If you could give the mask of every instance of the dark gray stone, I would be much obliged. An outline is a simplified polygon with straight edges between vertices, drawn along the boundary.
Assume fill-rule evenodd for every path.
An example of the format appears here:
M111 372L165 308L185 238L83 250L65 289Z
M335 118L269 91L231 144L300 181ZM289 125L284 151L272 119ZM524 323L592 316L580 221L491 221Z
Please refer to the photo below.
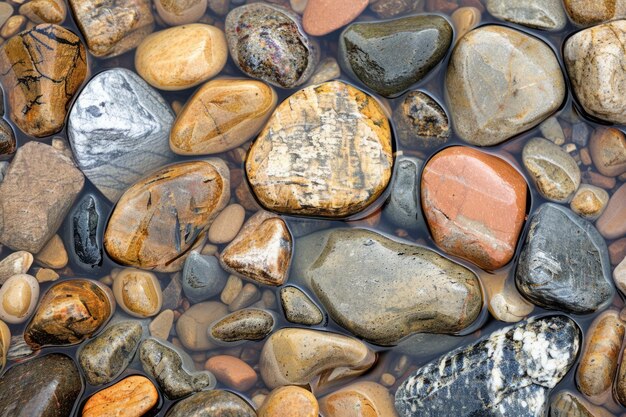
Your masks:
M73 251L78 261L79 265L84 266L90 269L102 265L102 249L100 244L102 237L104 226L104 219L101 214L101 203L95 196L87 194L81 199L71 214L71 240L73 243Z
M243 399L232 393L221 390L214 390L197 393L175 404L167 413L165 417L257 417L256 412Z
M174 310L178 308L182 300L182 292L181 273L171 274L170 282L167 285L163 292L163 301L162 310L170 309Z
M565 207L550 203L546 203L539 207L530 222L529 231L524 244L516 270L516 284L522 295L535 304L547 309L556 309L572 313L582 314L594 312L609 303L615 294L615 289L612 283L610 262L606 242L594 226Z
M219 261L215 256L205 256L195 252L191 252L185 261L182 276L182 286L185 296L194 304L204 301L220 293L226 284L228 277L228 273L221 268Z
M547 403L551 389L558 384L575 362L580 345L581 333L574 321L564 316L547 316L501 329L474 344L456 350L420 368L401 384L395 395L395 405L400 417L474 417L478 416L501 417L543 417L547 411Z
M404 156L397 157L396 168L396 175L394 176L389 199L383 210L383 215L388 221L396 226L410 231L414 231L419 229L426 230L426 227L420 205L420 184L418 178L424 162L417 158Z

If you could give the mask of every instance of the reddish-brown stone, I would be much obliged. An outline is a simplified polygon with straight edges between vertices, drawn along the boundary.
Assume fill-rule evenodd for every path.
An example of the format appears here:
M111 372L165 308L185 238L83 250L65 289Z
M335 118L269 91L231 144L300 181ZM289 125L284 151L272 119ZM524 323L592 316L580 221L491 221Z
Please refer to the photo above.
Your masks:
M610 261L612 265L618 265L626 256L626 238L622 238L613 242L608 246Z
M612 195L606 209L597 221L596 226L599 232L607 239L613 239L623 237L626 233L626 184L622 184L618 190Z
M525 218L527 194L527 184L517 170L500 158L466 147L457 147L448 148L437 154L426 164L422 176L422 204L428 224L434 240L447 253L467 259L485 269L492 270L500 268L509 262L514 254L517 241Z
M315 36L322 36L332 32L348 24L361 14L369 4L369 0L344 0L340 1L334 0L309 0L305 9L303 19L303 26L305 31L309 34Z

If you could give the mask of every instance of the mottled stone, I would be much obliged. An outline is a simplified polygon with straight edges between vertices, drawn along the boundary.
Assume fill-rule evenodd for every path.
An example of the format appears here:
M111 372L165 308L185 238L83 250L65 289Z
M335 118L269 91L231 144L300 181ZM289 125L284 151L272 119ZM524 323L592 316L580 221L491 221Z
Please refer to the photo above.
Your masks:
M258 378L256 373L252 367L242 360L236 357L227 355L216 355L208 359L205 364L204 368L214 374L219 382L237 391L247 391L255 385Z
M469 143L480 146L495 145L536 126L558 109L565 97L566 89L564 78L557 59L552 49L542 41L516 30L500 26L489 25L473 30L460 39L452 54L446 76L446 99L455 130L462 139ZM489 56L490 60L483 60L483 56Z
M334 333L298 328L284 328L272 334L265 344L261 353L259 364L261 375L266 385L271 388L287 385L304 385L309 383L318 375L322 381L332 381L343 377L360 375L368 370L375 362L375 354L363 343L356 339Z
M210 324L222 318L228 314L228 310L225 305L219 302L209 301L195 304L184 313L176 322L176 332L180 340L184 347L192 351L204 351L215 348L215 344L209 339L207 330Z
M170 134L170 147L175 153L183 155L199 155L220 153L238 147L256 135L264 125L275 108L277 101L277 95L273 88L262 81L237 79L217 79L209 82L200 87L189 100L176 119Z
M371 96L341 81L332 81L321 85L308 87L296 93L280 104L251 148L246 161L246 172L255 195L266 208L280 213L329 217L344 217L358 213L372 203L379 197L390 181L393 161L390 126L383 109Z
M235 8L227 15L225 23L227 39L231 57L237 66L250 77L260 79L273 85L284 88L294 88L306 82L313 72L319 60L319 51L316 42L309 39L302 29L300 16L287 9L269 4L254 3Z
M198 303L209 299L220 293L226 284L228 274L220 268L219 260L214 256L205 256L193 251L187 258L184 265L182 277L182 285L185 296L193 303Z
M403 146L416 149L425 150L435 148L444 145L448 140L451 133L447 115L445 111L432 97L421 91L412 91L405 96L393 113L393 119L395 123L397 136L399 141Z
M567 22L567 18L561 0L487 0L486 5L488 11L495 17L502 20L538 29L558 31L564 28Z
M32 359L11 368L0 379L0 417L63 417L70 416L73 408L82 390L83 386L80 374L73 360L67 356L56 352L45 356Z
M533 215L516 270L516 284L521 293L533 303L547 309L557 309L568 312L582 314L594 312L610 302L615 294L615 290L611 282L611 269L605 241L592 224L578 216L565 207L545 202Z
M515 168L502 159L471 148L456 146L441 151L428 161L422 173L421 184L421 201L425 216L435 243L448 253L467 259L484 269L495 270L505 265L512 259L525 218L527 201L527 185L524 179Z
M230 392L221 390L214 390L197 393L177 403L167 412L166 417L203 417L207 416L216 417L257 417L254 409L238 396Z
M153 338L148 338L141 342L139 349L139 354L142 365L145 372L154 378L165 395L170 399L178 399L203 390L210 390L214 388L216 384L215 377L209 372L191 372L187 370L193 369L193 363L188 355L167 342L158 340Z
M299 240L295 249L296 257L292 271L293 276L302 279L318 298L333 319L340 325L359 337L380 345L394 345L404 337L417 332L440 333L454 333L467 327L476 319L482 308L482 297L480 283L474 273L428 249L414 245L392 240L369 230L348 228L320 232Z
M244 277L258 283L267 285L280 286L287 280L293 248L293 238L284 220L277 215L264 211L259 211L245 223L237 236L221 253L220 262L223 268L227 271Z
M557 118L553 116L547 119L539 126L540 130L542 136L555 144L560 146L565 143L565 137L562 126Z
M306 325L311 326L321 324L324 319L324 315L318 306L303 292L299 288L292 286L286 286L281 288L280 293L280 302L286 318L290 323Z
M0 290L0 319L10 324L23 323L31 317L36 307L39 296L40 290L38 281L33 276L25 274L19 274L13 276L4 282Z
M7 122L0 118L0 159L7 159L13 156L17 148L17 144L15 136L13 129ZM2 100L1 96L0 100Z
M603 408L593 407L580 397L568 391L561 391L553 397L550 406L550 412L549 417L613 417L613 414Z
M365 10L369 3L369 0L345 0L341 1L329 0L308 0L304 13L302 21L303 27L306 32L313 36L324 36L348 24L354 20Z
M103 206L99 199L95 195L87 194L79 201L74 209L70 214L71 224L71 234L72 250L79 263L90 269L96 267L101 266L103 261L102 254L101 240L104 232L104 225Z
M11 118L19 128L28 135L43 137L59 132L63 127L70 102L87 75L87 68L85 48L79 38L72 32L57 25L43 24L15 35L0 46L0 80L7 92Z
M99 335L84 345L79 351L78 360L88 383L92 385L101 385L110 383L124 371L132 359L141 341L143 330L141 324L137 321L122 321L110 325Z
M0 243L16 250L25 250L32 253L38 253L53 236L63 221L84 184L83 174L77 169L73 162L60 152L48 145L36 142L28 142L19 148L0 187Z
M423 4L423 0L370 0L370 9L376 13L380 18L388 18L407 13L417 12Z
M596 226L599 232L607 239L614 239L626 235L626 184L622 184L611 196L608 204L605 210L597 221Z
M311 392L303 388L295 386L286 386L274 389L266 398L262 405L258 408L257 416L262 417L319 417L319 406L316 398Z
M154 28L154 21L151 8L151 2L147 0L69 0L76 21L85 38L89 50L95 57L108 58L116 56L135 48Z
M453 29L445 18L435 15L419 15L383 22L354 23L345 29L339 40L339 60L348 73L379 94L386 96L394 96L401 93L425 77L445 56L452 42ZM398 48L402 48L402 53L398 55Z
M393 401L388 389L381 385L370 381L360 381L347 386L336 391L324 397L320 401L320 410L325 417L359 417L363 416L380 417L397 417Z
M589 149L591 157L595 166L600 173L607 176L618 176L626 172L626 137L622 131L614 128L597 128L591 137L589 145Z
M33 256L29 252L23 251L20 251L12 253L0 261L0 285L4 285L5 281L15 275L22 274L26 274L30 268L33 262Z
M118 305L127 313L132 316L142 318L154 316L160 311L162 304L162 293L160 284L155 274L133 268L125 268L114 277L112 289Z
M622 86L626 83L626 74L622 69L626 64L626 54L623 46L626 42L626 20L618 20L581 31L568 38L564 45L563 56L574 94L585 111L590 115L605 121L622 124L626 123L626 97L623 92ZM626 1L623 7L626 13Z
M578 26L588 26L620 18L626 17L626 1L622 0L609 0L599 1L577 0L564 0L563 2L566 10L571 20Z
M564 316L547 316L495 331L488 337L470 345L453 351L419 369L400 385L395 395L395 405L400 417L424 417L448 415L463 417L486 415L497 417L520 416L545 416L550 391L565 375L575 362L581 340L580 330L574 321Z
M155 0L154 5L159 16L166 24L173 26L193 23L201 19L207 9L207 0Z
M174 119L174 114L162 97L135 73L123 68L116 68L98 73L93 77L81 92L73 106L68 119L68 137L76 160L80 168L95 186L111 201L116 202L124 191L139 179L173 160L174 156L168 145L168 135Z
M94 281L83 279L71 279L59 283L51 287L41 299L35 314L24 331L24 338L29 346L35 350L47 345L71 345L80 343L94 334L107 322L115 310L115 302L113 296L108 288Z
M165 167L134 184L123 194L110 217L104 236L104 246L111 258L119 263L144 269L167 270L171 263L188 255L189 251L205 233L216 216L227 204L230 197L229 173L224 161L217 159L183 162Z
M575 213L588 220L593 221L599 217L607 206L609 199L609 195L604 189L588 184L582 184L576 192L571 202L570 207Z
M129 417L142 416L158 404L159 395L157 390L153 383L146 377L138 375L133 375L122 380L113 385L94 394L88 399L83 408L81 417Z
M275 321L273 315L265 310L249 308L236 311L221 319L208 328L208 333L215 341L228 343L250 340L261 340L268 336L273 330Z

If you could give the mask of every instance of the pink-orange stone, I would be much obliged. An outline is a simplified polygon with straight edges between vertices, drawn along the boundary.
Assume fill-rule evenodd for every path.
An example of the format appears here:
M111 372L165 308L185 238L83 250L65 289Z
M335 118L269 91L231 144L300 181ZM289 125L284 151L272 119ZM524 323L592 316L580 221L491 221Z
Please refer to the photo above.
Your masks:
M369 4L369 0L308 0L308 1L303 17L303 28L309 35L316 36L322 36L332 32L348 24L361 14Z
M448 148L435 155L426 165L422 175L421 192L423 209L434 241L447 253L464 258L487 270L495 270L507 264L513 256L526 214L527 184L519 172L504 160L471 148L458 146Z

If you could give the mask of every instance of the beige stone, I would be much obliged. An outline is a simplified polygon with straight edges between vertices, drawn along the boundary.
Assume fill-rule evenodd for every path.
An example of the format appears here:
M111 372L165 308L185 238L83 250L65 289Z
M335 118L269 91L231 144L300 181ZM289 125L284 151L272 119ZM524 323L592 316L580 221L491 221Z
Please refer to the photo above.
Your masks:
M68 262L68 255L64 245L63 241L59 235L55 234L35 256L35 261L42 266L54 269L60 269L65 267Z
M508 277L500 274L484 274L481 279L487 293L489 312L498 320L511 323L518 322L529 316L534 311L534 305L526 300L517 290L513 276Z
M20 15L14 15L9 17L4 24L0 30L0 37L7 39L13 36L19 32L23 28L27 21L27 17Z
M124 268L115 278L113 284L113 292L118 304L124 311L133 316L142 318L154 316L160 311L162 304L162 293L160 284L155 274L133 268Z
M388 389L381 385L370 381L362 381L350 385L324 397L320 401L320 410L325 417L395 417L397 416L391 395Z
M210 340L208 334L208 326L215 321L227 315L228 311L225 305L219 302L210 301L196 304L192 306L179 318L176 324L176 331L179 338L184 347L193 351L203 351L215 348L215 346Z
M243 286L241 290L234 299L228 306L228 310L232 312L236 311L250 306L256 302L261 298L261 294L259 290L253 283L248 283Z
M256 383L258 378L256 373L252 367L237 357L226 355L219 355L209 358L205 363L204 368L214 374L218 381L233 389L244 392L250 389Z
M193 23L198 21L204 14L207 8L207 0L155 0L154 3L155 7L160 18L166 23L173 26Z
M0 261L0 285L4 284L5 281L14 275L27 273L33 262L33 256L29 252L23 251L19 251L12 253Z
M295 386L286 386L274 389L266 398L257 412L258 417L319 417L319 405L317 400L311 392L303 388Z
M615 268L613 272L613 277L617 287L624 294L626 294L626 258L624 258Z
M9 328L6 323L0 320L0 372L3 371L6 364L8 351L9 351L11 340L11 333Z
M244 222L245 218L245 210L240 204L231 204L224 209L216 218L209 229L208 236L209 241L216 244L223 244L231 242L236 237Z
M19 13L29 18L33 22L37 24L42 23L49 23L60 24L65 20L67 12L65 1L61 0L34 0L20 6Z
M149 329L151 336L164 340L168 340L170 332L173 325L174 317L174 312L169 309L163 311L153 319L149 325Z
M570 204L572 211L589 220L595 220L601 215L609 201L609 195L606 190L592 185L582 184L576 192Z
M177 26L154 33L146 37L137 48L135 59L135 67L140 76L154 87L164 90L183 90L197 85L211 78L220 72L226 63L228 52L225 35L221 30L213 26L202 24L191 24L182 26Z
M599 128L594 131L589 143L589 149L591 157L595 166L600 173L607 176L612 177L620 175L626 171L626 137L622 131L614 128Z
M33 313L37 304L39 293L39 284L33 276L25 274L19 274L10 278L4 283L0 289L0 319L8 323L22 323L28 319Z
M475 7L460 7L452 13L451 18L453 24L456 31L455 43L459 41L464 35L478 26L481 21L482 12Z
M51 269L45 268L39 268L36 273L35 276L39 283L55 281L59 279L59 277L60 277L58 273Z
M243 281L238 276L234 275L230 275L222 292L220 298L223 303L227 305L231 304L237 297L241 291L243 287Z
M564 0L565 9L572 21L579 26L588 26L620 18L626 17L626 0L606 0L600 1L578 0Z

